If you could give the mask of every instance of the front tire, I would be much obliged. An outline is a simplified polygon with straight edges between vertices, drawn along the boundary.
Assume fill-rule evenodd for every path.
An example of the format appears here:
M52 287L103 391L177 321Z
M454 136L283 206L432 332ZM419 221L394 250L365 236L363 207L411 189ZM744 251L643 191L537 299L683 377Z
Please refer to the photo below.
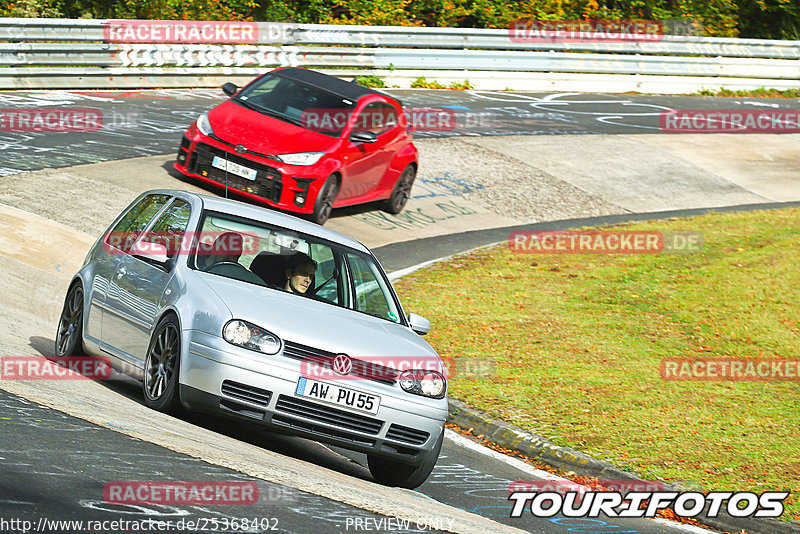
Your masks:
M391 214L398 214L404 209L410 196L411 189L413 185L416 175L416 168L412 165L408 165L398 179L389 198L385 201L382 209Z
M324 225L331 215L335 199L339 191L339 186L338 181L335 175L331 175L327 179L319 191L314 206L314 210L309 219L319 225Z
M177 411L180 406L178 381L179 377L181 341L180 337L180 330L176 318L170 315L163 318L158 324L149 345L145 363L143 385L145 404L151 408L161 412L169 413Z
M414 466L372 455L368 455L368 467L375 481L384 485L414 489L425 482L436 465L442 447L444 436L443 428L439 438L431 451L427 452L421 464Z
M58 327L55 343L55 353L57 357L74 356L80 356L84 354L82 337L83 315L84 302L83 301L83 288L81 283L76 283L69 290L65 301Z

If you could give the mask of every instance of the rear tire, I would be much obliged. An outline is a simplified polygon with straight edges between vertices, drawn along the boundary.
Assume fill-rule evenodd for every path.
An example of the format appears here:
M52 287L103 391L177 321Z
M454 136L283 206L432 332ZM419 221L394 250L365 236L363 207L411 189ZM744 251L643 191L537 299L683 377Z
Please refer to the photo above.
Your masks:
M83 289L82 285L79 281L71 287L66 297L59 322L55 343L55 355L59 357L72 356L80 356L84 355L82 334L84 301L83 303Z
M368 467L375 481L384 485L414 489L425 482L436 465L442 447L444 436L443 428L439 438L431 451L427 452L421 464L414 466L372 455L368 455Z
M338 181L335 175L330 175L320 189L315 202L313 212L309 218L313 222L320 225L324 225L330 217L333 207L334 202L339 191L339 186Z
M398 214L404 209L410 196L411 189L413 185L416 175L416 168L412 165L408 165L398 179L389 198L384 201L383 210L391 214Z

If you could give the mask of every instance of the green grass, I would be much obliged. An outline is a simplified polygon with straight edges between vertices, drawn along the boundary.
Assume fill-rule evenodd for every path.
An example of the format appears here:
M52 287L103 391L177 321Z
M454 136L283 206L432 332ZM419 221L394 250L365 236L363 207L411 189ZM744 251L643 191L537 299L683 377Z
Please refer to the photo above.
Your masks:
M641 255L550 255L513 253L505 246L459 256L406 277L396 284L406 309L431 318L432 330L427 339L439 352L457 362L449 395L563 445L573 447L649 478L700 483L707 490L791 490L783 518L800 518L800 382L666 381L660 378L659 363L664 358L798 358L800 343L800 208L732 214L719 214L625 226L629 229L701 231L706 243L701 253ZM458 376L459 363L488 358L494 371L478 376Z
M800 89L790 89L782 90L771 88L762 88L764 87L753 90L735 90L723 89L717 90L703 89L690 95L691 96L736 97L750 97L795 98L800 98Z
M470 90L474 88L474 87L469 80L465 80L462 82L458 82L454 81L449 84L448 88L455 90Z
M363 86L371 88L385 88L386 84L384 80L380 77L375 75L361 75L355 77L355 82Z
M410 86L412 88L442 89L446 89L446 86L434 80L429 81L424 77L419 77L412 82Z

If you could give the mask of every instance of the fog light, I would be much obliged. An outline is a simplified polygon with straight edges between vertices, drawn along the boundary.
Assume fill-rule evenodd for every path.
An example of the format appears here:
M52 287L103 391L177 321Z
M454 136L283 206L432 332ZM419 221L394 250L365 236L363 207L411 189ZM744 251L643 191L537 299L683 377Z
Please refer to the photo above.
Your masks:
M298 195L297 195L295 199L295 202L299 204L303 203L304 200L302 196Z

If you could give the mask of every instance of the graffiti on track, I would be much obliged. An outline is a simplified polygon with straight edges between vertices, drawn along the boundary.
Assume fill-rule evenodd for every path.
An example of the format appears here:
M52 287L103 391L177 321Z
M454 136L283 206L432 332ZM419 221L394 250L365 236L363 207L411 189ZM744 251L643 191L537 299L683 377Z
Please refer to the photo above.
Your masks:
M424 228L442 221L458 217L479 213L474 209L468 206L458 204L453 200L438 202L433 207L407 209L399 214L393 215L378 211L355 215L354 218L380 230L388 230L418 228Z
M421 178L417 180L414 186L415 193L411 196L415 199L448 196L461 196L484 188L483 185L472 180L455 177L453 172L446 172L440 176L436 176L429 178Z

